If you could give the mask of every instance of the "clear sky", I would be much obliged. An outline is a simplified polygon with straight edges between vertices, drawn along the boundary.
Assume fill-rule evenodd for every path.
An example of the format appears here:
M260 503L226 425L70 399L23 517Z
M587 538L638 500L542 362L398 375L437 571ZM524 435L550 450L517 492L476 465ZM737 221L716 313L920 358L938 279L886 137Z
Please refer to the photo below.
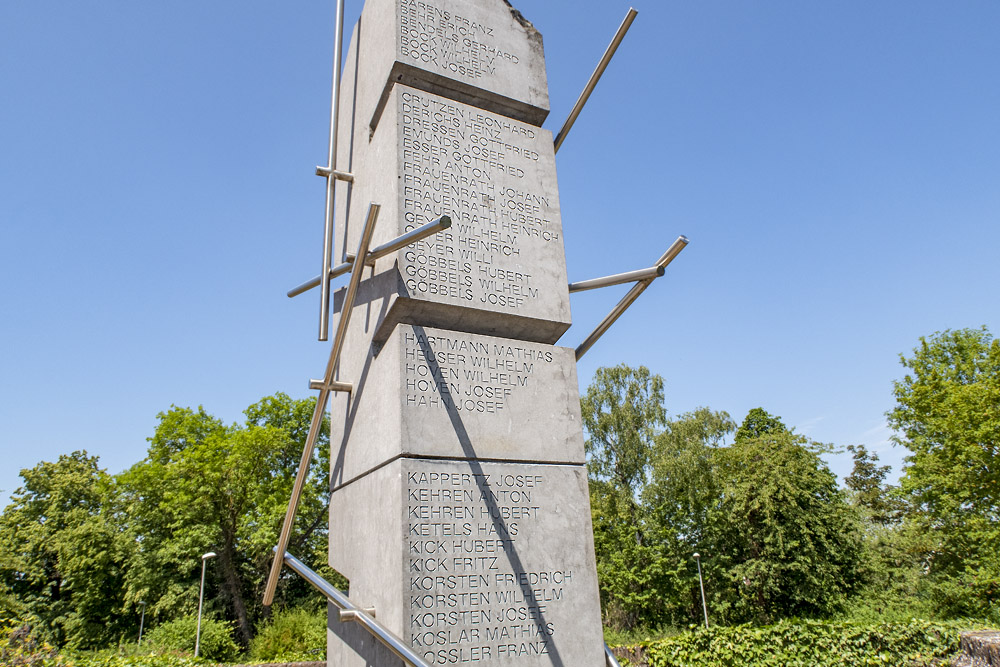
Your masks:
M889 445L884 413L892 407L891 382L903 374L897 357L937 330L985 325L1000 334L1000 3L990 0L947 3L934 0L636 2L640 15L557 158L569 278L577 280L649 266L680 233L692 243L578 366L583 388L600 365L643 364L666 377L667 406L673 416L700 406L729 411L737 420L759 405L812 438L841 446L863 442L897 467L904 452ZM311 173L326 157L334 2L16 0L0 3L0 505L19 484L18 470L84 448L115 473L142 459L159 411L198 404L227 421L241 420L243 408L276 390L307 397L307 380L322 374L329 344L316 342L318 294L287 299L284 291L319 272L324 181ZM544 35L552 112L544 127L557 131L629 6L625 3L523 0L516 4ZM626 290L615 288L573 296L574 325L560 342L574 347ZM850 459L834 456L832 468L843 476ZM362 3L348 0L348 27Z

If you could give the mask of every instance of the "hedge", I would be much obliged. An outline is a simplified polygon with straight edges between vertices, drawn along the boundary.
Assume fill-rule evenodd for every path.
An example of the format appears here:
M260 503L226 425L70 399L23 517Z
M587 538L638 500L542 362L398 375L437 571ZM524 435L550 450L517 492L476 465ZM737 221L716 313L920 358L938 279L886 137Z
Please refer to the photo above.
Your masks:
M867 624L788 620L769 626L757 627L746 625L727 627L693 628L688 632L665 639L614 649L624 664L643 665L650 667L821 667L922 666L950 656L959 651L960 631L970 629L968 622L932 622L917 620L903 623Z

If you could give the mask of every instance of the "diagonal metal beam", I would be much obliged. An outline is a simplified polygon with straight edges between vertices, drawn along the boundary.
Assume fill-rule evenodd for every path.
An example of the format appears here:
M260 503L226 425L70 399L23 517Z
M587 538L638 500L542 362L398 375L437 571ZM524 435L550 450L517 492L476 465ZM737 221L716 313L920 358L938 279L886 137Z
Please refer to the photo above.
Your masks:
M332 604L349 613L347 617L350 621L359 623L380 642L399 658L412 667L429 667L427 663L404 641L376 620L365 610L354 605L345 594L337 589L292 555L285 552L282 559L275 555L275 562L282 561L324 595Z
M583 342L576 349L576 359L579 360L615 322L624 312L642 293L653 281L655 277L639 281L622 299ZM656 267L661 267L665 269L688 243L688 239L680 235L655 264Z
M558 153L559 149L576 120L583 107L586 103L636 16L638 11L630 7L627 14L581 94L561 129L554 140L554 152Z
M332 390L333 377L343 345L358 288L364 268L363 258L368 254L368 250L380 209L380 205L372 203L369 208L344 301L334 340L310 425L289 503L279 536L277 554L284 554L288 547L295 516L315 446L322 424L330 394ZM277 586L282 564L281 558L275 556L268 578L264 595L264 605L269 607L272 603Z

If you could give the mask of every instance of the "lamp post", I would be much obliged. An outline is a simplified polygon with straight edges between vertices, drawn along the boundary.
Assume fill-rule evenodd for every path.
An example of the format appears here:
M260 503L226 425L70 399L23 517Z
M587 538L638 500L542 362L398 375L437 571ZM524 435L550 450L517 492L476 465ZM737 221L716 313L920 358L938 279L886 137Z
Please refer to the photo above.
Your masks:
M706 630L709 626L708 622L707 607L705 597L702 575L700 564L700 554L696 552L692 555L696 560L698 567L699 582L703 607L704 619Z
M143 632L144 620L145 607L146 605L145 601L139 601L140 606L141 604L142 609L138 639L137 645L141 646L141 641Z
M198 658L200 645L200 632L202 609L205 574L205 566L208 559L216 557L216 553L212 552L209 552L202 555L202 567L198 614L196 637L196 643L194 656Z

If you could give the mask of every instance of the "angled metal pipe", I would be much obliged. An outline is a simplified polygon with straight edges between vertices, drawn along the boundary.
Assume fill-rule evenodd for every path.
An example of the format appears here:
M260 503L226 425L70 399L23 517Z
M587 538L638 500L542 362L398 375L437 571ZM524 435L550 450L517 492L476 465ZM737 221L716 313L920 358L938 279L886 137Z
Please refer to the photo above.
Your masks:
M632 282L648 279L652 279L664 275L665 269L662 267L654 266L647 268L613 275L604 277L571 283L569 285L569 292L572 293Z
M354 605L345 594L337 589L289 553L285 552L283 558L279 558L276 552L275 561L282 561L324 595L332 603L340 609L349 612L347 616L351 622L357 622L402 660L413 667L429 667L427 663L407 644L370 615L367 611Z
M375 260L450 227L452 223L451 218L446 215L425 224L369 251L366 264L371 264ZM289 298L294 297L320 285L321 279L319 275L286 292ZM332 268L329 274L330 280L349 272L353 264L354 254L347 254L348 261L340 264Z
M609 646L605 642L604 646L606 665L608 667L620 667L620 665L616 658L612 652Z
M287 549L298 505L307 476L316 442L322 426L323 418L332 388L333 377L344 341L354 302L363 271L363 258L368 254L368 249L380 208L378 204L372 203L369 208L354 264L337 329L313 414L294 483L292 493L279 536L276 552L282 555ZM276 557L272 563L265 589L263 604L268 607L272 604L281 570L282 560Z
M554 153L558 151L578 116L605 70L635 18L637 14L636 10L630 7L627 14L581 94L561 129L554 140Z
M576 349L576 356L577 362L614 323L654 280L654 278L648 278L637 283L621 300L582 343ZM680 235L654 265L665 269L688 243L688 239Z

